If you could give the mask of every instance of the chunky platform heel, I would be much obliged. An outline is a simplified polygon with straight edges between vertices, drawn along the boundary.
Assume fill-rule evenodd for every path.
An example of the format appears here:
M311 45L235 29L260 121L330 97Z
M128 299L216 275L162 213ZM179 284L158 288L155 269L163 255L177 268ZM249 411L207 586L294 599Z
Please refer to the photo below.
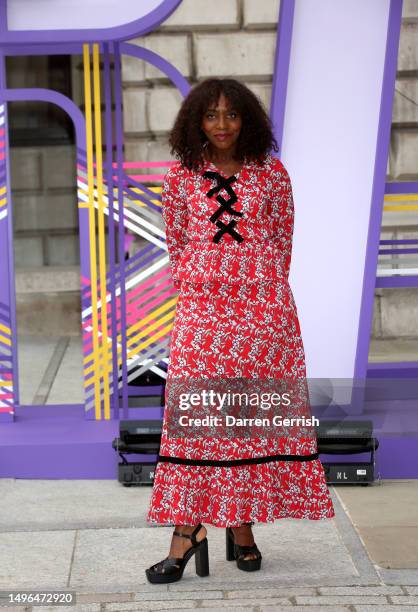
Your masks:
M153 565L146 570L146 575L149 582L154 583L169 583L177 581L181 579L185 568L190 558L195 554L195 562L196 572L199 576L204 577L209 575L208 541L206 536L199 543L196 539L196 535L203 526L200 522L190 535L174 531L174 535L184 537L192 541L192 547L188 549L182 558L173 558L167 557L163 560Z
M242 546L235 543L234 534L231 527L227 527L226 532L226 560L231 561L236 560L237 566L240 569L246 571L256 571L260 569L262 556L256 544L249 546ZM251 553L256 555L256 558L249 559L245 559L246 556ZM255 523L251 522L249 523L244 523L244 525L252 525Z

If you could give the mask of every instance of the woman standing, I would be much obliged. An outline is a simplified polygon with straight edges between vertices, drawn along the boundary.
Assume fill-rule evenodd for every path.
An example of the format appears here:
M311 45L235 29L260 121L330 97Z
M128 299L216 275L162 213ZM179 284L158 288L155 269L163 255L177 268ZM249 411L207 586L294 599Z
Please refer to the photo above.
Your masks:
M285 166L270 152L277 149L269 119L256 96L244 85L232 79L209 79L194 87L183 102L170 136L172 151L180 159L166 174L163 187L162 208L173 279L179 294L171 340L167 388L173 379L302 379L306 378L305 357L296 308L288 281L292 244L294 214L291 184ZM250 525L289 517L315 520L334 517L334 512L314 436L277 436L244 438L208 437L201 439L169 435L167 406L147 522L175 525L168 557L145 570L148 580L154 583L172 582L181 579L187 561L195 554L197 573L202 576L209 574L208 545L204 523L226 528L227 559L236 561L239 569L251 571L260 569L262 556L254 540Z

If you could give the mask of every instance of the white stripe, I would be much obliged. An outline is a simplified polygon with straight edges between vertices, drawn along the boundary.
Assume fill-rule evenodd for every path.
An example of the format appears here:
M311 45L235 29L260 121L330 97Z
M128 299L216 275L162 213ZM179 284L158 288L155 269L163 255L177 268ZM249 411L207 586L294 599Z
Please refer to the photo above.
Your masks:
M152 359L145 359L145 361L141 355L135 355L127 359L127 366L134 366L138 365L145 365L153 361ZM156 373L161 374L163 378L167 378L167 373L156 366L151 367L153 368L148 368ZM86 330L89 332L93 331L91 326L86 326ZM133 349L127 346L127 352ZM164 358L159 361L166 361L167 363L167 358ZM117 342L116 345L121 348L121 344ZM98 332L98 337L102 336L101 332ZM108 362L111 360L109 358ZM111 340L108 341L111 342Z
M165 236L165 232L151 223L145 220L139 215L128 208L124 206L124 212L126 216L131 218L154 232L164 238ZM87 184L81 182L79 179L77 182L79 188L85 191L89 191L88 190ZM87 194L80 194L80 199L83 201L88 202L89 198ZM107 194L103 194L103 200L109 207L109 200ZM114 199L114 210L118 211L119 209L118 201ZM98 191L96 187L94 190L94 195L95 201L98 197ZM124 197L124 205L130 202L129 198ZM107 208L106 210L107 214L108 214Z
M129 281L125 285L126 290L134 286L140 281L149 276L155 271L159 269L165 265L169 262L169 258L170 257L166 256L161 259L145 270L140 273ZM82 311L82 317L83 319L88 316L92 313L92 306L90 306ZM120 287L118 287L115 292L116 296L120 295L121 291ZM107 294L106 302L110 302L112 296ZM98 300L97 304L97 308L100 309L101 307L101 300Z
M414 275L418 275L418 268L402 268L398 269L378 269L377 277L388 276L395 276Z
M155 234L165 238L165 233L164 231L145 220L140 216L125 207L124 209L125 222L123 226L128 227L138 235L145 238L157 246L158 246L167 252L167 247L166 243L159 240L144 230L139 229L138 227L132 224L128 224L125 218L129 218L146 228L151 229ZM88 203L89 201L89 196L83 193L79 192L79 200ZM119 221L119 216L115 211L113 217L114 221ZM109 217L109 208L103 208L104 213ZM99 208L96 198L94 204L96 209ZM106 204L108 204L108 200L107 196L103 196ZM119 209L115 202L114 210L118 211ZM97 191L95 191L95 199L97 196Z
M1 220L7 216L7 207L4 211L0 212L0 220Z

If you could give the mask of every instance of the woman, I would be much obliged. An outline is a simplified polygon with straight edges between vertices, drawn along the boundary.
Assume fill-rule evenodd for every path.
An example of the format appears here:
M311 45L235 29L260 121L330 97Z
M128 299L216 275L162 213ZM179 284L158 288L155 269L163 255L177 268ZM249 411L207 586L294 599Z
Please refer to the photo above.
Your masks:
M276 436L243 438L214 435L201 438L174 435L169 431L168 388L177 379L302 379L306 378L305 357L296 308L288 281L291 254L294 214L290 179L283 165L270 151L278 151L269 119L258 99L247 87L233 79L208 79L193 88L182 104L170 136L171 151L180 159L166 174L163 187L162 207L172 274L179 295L171 341L166 393L166 404L160 449L147 522L176 525L168 556L146 570L148 581L155 583L172 582L181 578L187 561L195 554L197 574L205 576L209 571L205 523L227 528L227 559L236 561L239 569L251 571L260 569L262 556L254 540L250 525L286 517L315 519L332 518L334 511L317 451L316 436Z

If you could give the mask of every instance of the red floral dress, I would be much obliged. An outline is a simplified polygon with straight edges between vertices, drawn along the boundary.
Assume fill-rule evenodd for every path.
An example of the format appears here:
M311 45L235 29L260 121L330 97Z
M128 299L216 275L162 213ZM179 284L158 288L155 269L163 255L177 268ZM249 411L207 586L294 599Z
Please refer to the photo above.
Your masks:
M171 340L167 387L176 379L195 379L213 381L217 379L306 379L305 358L296 307L288 280L291 257L294 216L292 189L288 174L281 161L269 154L260 162L246 161L239 173L228 177L208 161L197 171L191 171L176 163L166 175L163 188L162 209L173 279L179 294ZM147 518L148 523L194 525L200 522L222 527L240 525L245 522L270 522L282 518L326 519L334 517L334 510L317 450L316 437L299 435L242 438L227 436L175 436L170 433L166 405L159 456Z

